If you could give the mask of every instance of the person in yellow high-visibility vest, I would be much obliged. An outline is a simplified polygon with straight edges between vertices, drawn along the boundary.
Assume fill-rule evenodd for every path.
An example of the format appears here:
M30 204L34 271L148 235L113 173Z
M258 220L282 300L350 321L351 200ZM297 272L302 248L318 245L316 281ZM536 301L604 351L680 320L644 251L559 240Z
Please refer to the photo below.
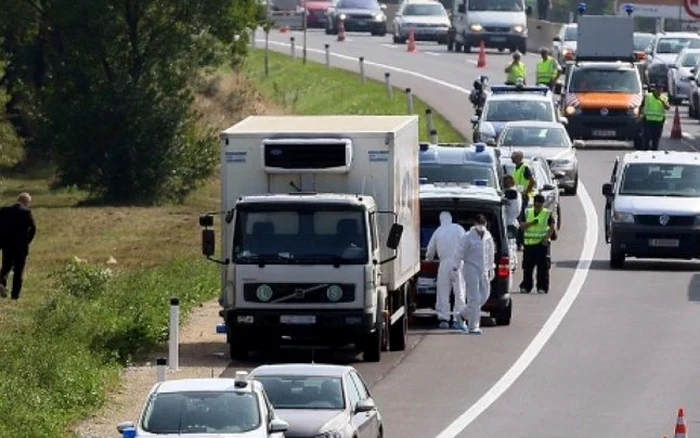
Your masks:
M561 72L560 66L554 58L550 56L548 48L541 48L540 53L542 58L538 63L536 67L536 83L545 85L552 89L553 89L554 85L560 76Z
M534 177L534 173L527 164L523 162L524 154L520 151L514 151L511 155L511 159L515 166L512 175L515 181L516 188L522 197L522 211L524 211L531 202L532 198L535 194L535 189L536 181ZM523 247L523 235L522 231L517 234L517 245L519 249Z
M534 270L537 269L536 283L537 293L546 294L549 290L550 252L550 240L555 239L555 221L548 209L544 208L545 198L540 194L536 194L533 200L533 206L526 209L520 219L520 227L524 232L523 269L523 277L520 287L520 293L530 293L535 285L533 281Z
M518 83L518 79L522 79L522 84L526 86L526 69L525 65L521 60L521 53L517 51L512 54L513 61L505 68L506 78L506 85L515 85Z
M644 133L643 150L658 150L665 120L665 113L670 107L667 94L663 92L663 84L657 83L654 88L653 92L649 92L645 94L641 107L644 120Z

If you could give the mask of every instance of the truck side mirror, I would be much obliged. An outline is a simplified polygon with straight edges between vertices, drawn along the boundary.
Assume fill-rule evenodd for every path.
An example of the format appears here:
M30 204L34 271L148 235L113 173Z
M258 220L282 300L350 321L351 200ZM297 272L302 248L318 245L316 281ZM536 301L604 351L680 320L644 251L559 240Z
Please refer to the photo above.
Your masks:
M402 235L404 227L399 224L393 224L389 232L389 235L387 239L387 247L393 250L397 249L401 240Z
M613 195L612 184L610 183L604 183L602 187L602 194L605 196L611 196Z
M462 3L458 5L458 13L463 14L467 13L466 12L466 7L465 3Z
M214 230L210 229L203 229L202 232L202 252L204 256L208 257L212 257L215 252L215 234Z
M199 218L199 223L200 227L207 228L213 227L214 223L214 219L212 215L208 214L204 214L206 215L201 215Z

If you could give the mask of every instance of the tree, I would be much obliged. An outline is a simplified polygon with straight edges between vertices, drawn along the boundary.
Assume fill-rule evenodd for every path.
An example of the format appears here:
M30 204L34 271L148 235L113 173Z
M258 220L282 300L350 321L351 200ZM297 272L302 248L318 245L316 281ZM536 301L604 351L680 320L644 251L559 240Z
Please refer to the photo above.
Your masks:
M35 149L48 150L58 166L58 185L74 185L89 190L91 194L112 201L152 201L170 197L181 198L210 173L216 160L218 147L212 131L201 127L191 107L192 98L191 83L202 68L237 59L246 50L248 30L260 16L256 0L0 0L0 8L8 8L0 24L6 43L3 47L8 64L5 82L12 97L10 110Z

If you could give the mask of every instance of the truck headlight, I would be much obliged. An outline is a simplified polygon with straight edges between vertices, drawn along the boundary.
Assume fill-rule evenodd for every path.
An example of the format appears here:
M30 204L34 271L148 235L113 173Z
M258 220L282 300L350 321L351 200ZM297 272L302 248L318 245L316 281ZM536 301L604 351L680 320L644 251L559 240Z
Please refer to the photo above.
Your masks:
M517 33L522 33L524 29L524 27L520 25L517 25L513 27L513 31Z
M479 24L472 24L470 27L471 31L477 32L481 32L483 30L483 26Z
M617 212L613 212L612 216L612 220L615 222L622 223L634 223L634 215L630 213L620 212L615 211Z
M580 113L580 108L570 105L566 107L565 112L567 116L569 116Z
M269 285L264 284L257 287L256 292L256 296L260 301L267 302L271 299L273 295L273 291Z
M346 20L347 17L346 14L340 14L339 17L339 19L343 21Z

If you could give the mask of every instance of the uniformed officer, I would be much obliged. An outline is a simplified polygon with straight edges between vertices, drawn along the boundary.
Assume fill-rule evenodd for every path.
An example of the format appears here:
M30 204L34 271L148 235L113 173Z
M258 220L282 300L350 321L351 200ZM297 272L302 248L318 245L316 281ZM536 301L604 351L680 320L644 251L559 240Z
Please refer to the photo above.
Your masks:
M538 63L536 69L537 84L542 84L547 85L551 90L553 87L560 75L560 67L555 59L549 55L549 49L543 48L540 51L542 59Z
M514 151L511 155L511 159L515 165L512 175L515 181L516 188L521 195L522 203L522 208L521 213L524 212L530 202L530 200L535 193L535 186L536 182L533 171L523 162L524 154L520 151ZM521 249L523 245L523 231L519 230L517 237L517 243L518 249Z
M521 53L517 51L512 54L513 61L505 68L506 78L506 85L517 85L518 79L522 79L522 84L525 85L526 83L526 69L525 65L521 60Z
M667 95L663 91L663 84L657 83L654 88L653 92L647 92L644 97L643 102L641 106L644 120L644 135L643 150L658 150L665 120L665 111L670 109Z
M524 232L523 273L523 279L520 285L520 293L530 293L533 288L533 274L535 269L537 270L536 285L538 294L548 294L549 286L550 254L550 240L555 232L555 221L548 209L544 208L545 197L538 193L533 199L533 206L526 209L521 218L520 227Z

